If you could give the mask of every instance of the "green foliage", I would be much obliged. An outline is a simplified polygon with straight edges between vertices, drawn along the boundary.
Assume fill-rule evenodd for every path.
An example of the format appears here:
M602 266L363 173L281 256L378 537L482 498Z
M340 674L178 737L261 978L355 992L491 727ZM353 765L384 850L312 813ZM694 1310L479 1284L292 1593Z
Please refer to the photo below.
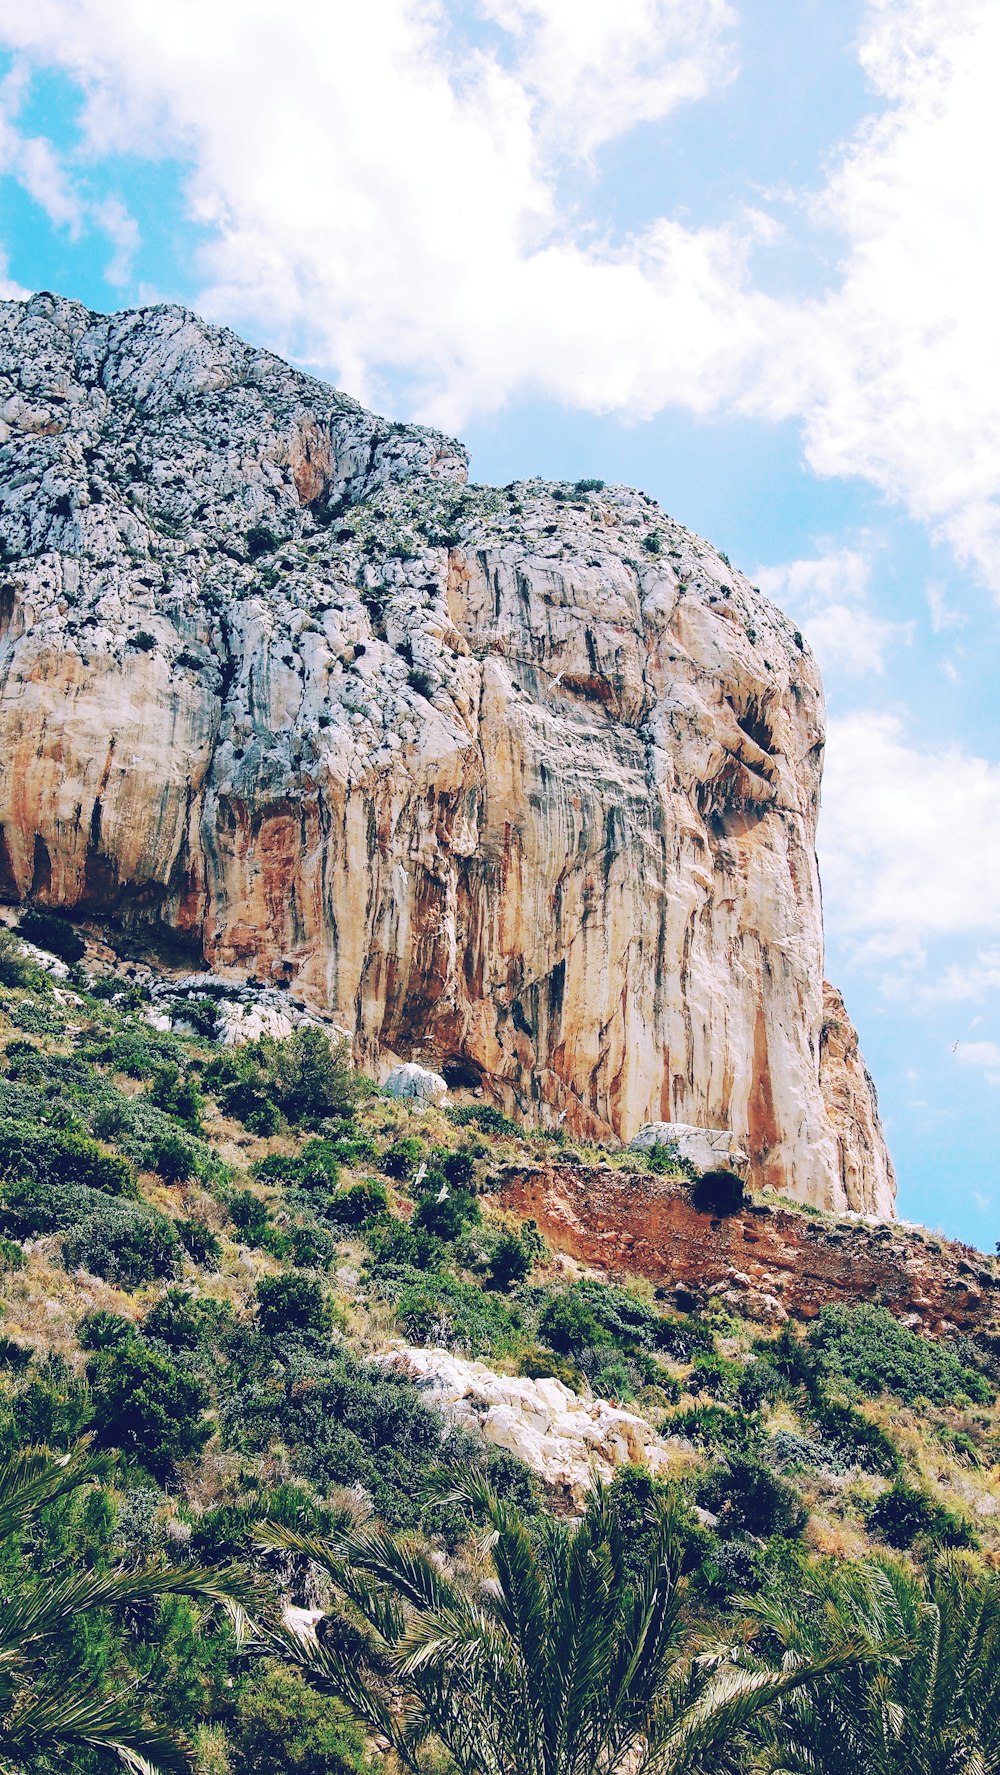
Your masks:
M994 1390L981 1374L963 1365L948 1347L919 1336L898 1322L886 1309L868 1303L853 1307L836 1304L826 1306L809 1334L808 1342L823 1376L848 1381L870 1397L888 1392L911 1404L924 1397L937 1405L950 1404L963 1397L985 1405L993 1400Z
M147 1150L147 1160L149 1167L158 1173L166 1183L174 1185L186 1182L195 1174L196 1164L195 1155L189 1143L176 1134L166 1134L153 1138Z
M462 1775L491 1770L500 1775L619 1775L639 1767L667 1775L733 1767L726 1754L744 1725L784 1694L816 1679L811 1665L766 1676L739 1672L721 1654L691 1661L683 1657L678 1576L684 1543L667 1504L655 1501L644 1547L622 1532L620 1516L605 1491L596 1491L581 1522L572 1526L546 1518L530 1528L517 1510L475 1480L461 1490L469 1505L485 1518L493 1564L492 1585L466 1588L416 1545L395 1543L382 1532L356 1533L335 1550L273 1529L266 1536L276 1546L306 1552L323 1567L365 1623L360 1643L328 1641L320 1649L282 1635L286 1651L320 1686L344 1700L368 1727L388 1739L404 1768L419 1769L418 1748L434 1735Z
M275 1661L267 1661L250 1682L244 1685L237 1704L233 1730L233 1775L272 1775L279 1769L290 1775L358 1775L366 1767L364 1734L340 1703L315 1691L297 1671Z
M910 1548L918 1539L942 1547L971 1547L977 1544L976 1536L968 1524L955 1512L937 1503L927 1491L900 1478L876 1499L867 1512L868 1525L875 1534L895 1548Z
M753 1454L728 1454L724 1463L708 1471L698 1486L698 1502L719 1517L721 1534L793 1538L800 1533L805 1524L807 1513L794 1487Z
M208 1063L203 1074L205 1086L216 1093L225 1110L259 1133L273 1132L281 1115L293 1123L312 1126L324 1119L349 1116L364 1088L364 1081L351 1068L346 1043L334 1045L321 1028L306 1025L282 1041L268 1038L223 1052Z
M206 1384L180 1366L169 1356L145 1346L137 1339L124 1339L97 1352L87 1367L92 1396L93 1424L99 1444L120 1449L136 1458L161 1483L171 1477L178 1462L200 1451L212 1430L202 1415L210 1401Z
M599 1322L586 1300L573 1290L553 1297L539 1316L539 1332L549 1346L560 1353L568 1355L578 1354L584 1349L603 1343L611 1343L610 1335Z
M395 1298L397 1317L407 1339L418 1344L438 1344L461 1349L474 1356L505 1353L515 1347L521 1327L521 1316L499 1296L484 1293L478 1286L441 1274L421 1276L403 1271L397 1278L378 1276L378 1288Z
M505 1292L528 1277L534 1265L545 1253L545 1245L533 1222L518 1231L506 1229L497 1237L489 1256L488 1273L491 1285Z
M204 1266L217 1266L222 1257L222 1245L216 1234L203 1224L189 1219L175 1220L175 1229L184 1249L196 1264Z
M455 1126L464 1127L476 1127L481 1133L491 1136L508 1136L517 1137L520 1131L514 1122L490 1105L483 1104L451 1105L446 1108L444 1113Z
M412 1220L414 1231L423 1231L444 1242L450 1242L460 1237L469 1227L478 1223L481 1217L477 1200L466 1189L449 1188L443 1174L430 1171L425 1179L426 1193L421 1193Z
M15 989L32 986L40 987L45 979L43 973L24 952L21 946L5 926L0 926L0 986Z
M256 1285L256 1298L259 1324L265 1336L272 1337L286 1331L322 1333L330 1327L330 1310L325 1300L321 1284L314 1278L287 1273L261 1278Z
M201 1116L204 1100L193 1077L189 1074L183 1074L176 1065L167 1065L156 1068L150 1093L150 1101L158 1108L179 1120L194 1133L201 1131Z
M98 1203L95 1196L95 1205L82 1221L68 1232L64 1240L63 1259L68 1270L82 1269L131 1290L157 1278L173 1276L178 1268L181 1246L173 1222L155 1209L123 1202Z
M73 1186L100 1191L115 1196L136 1198L138 1191L134 1168L125 1158L108 1152L96 1141L78 1131L38 1127L23 1122L0 1120L0 1176L34 1180L54 1186Z
M367 1179L350 1187L336 1192L324 1206L323 1215L332 1225L345 1230L369 1227L388 1212L388 1198L384 1187L375 1180Z
M384 1174L394 1180L408 1183L416 1173L424 1154L423 1143L414 1138L403 1138L394 1142L381 1157L380 1167Z

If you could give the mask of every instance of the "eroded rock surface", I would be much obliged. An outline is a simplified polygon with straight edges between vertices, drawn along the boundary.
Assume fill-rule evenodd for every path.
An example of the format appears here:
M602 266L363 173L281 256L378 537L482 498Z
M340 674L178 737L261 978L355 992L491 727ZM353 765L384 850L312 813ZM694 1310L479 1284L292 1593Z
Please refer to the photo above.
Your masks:
M447 1420L479 1431L488 1442L517 1456L548 1485L580 1503L596 1477L607 1482L616 1466L635 1464L645 1466L653 1475L665 1476L676 1463L677 1441L672 1446L654 1432L643 1417L600 1399L585 1399L554 1378L533 1379L499 1374L480 1362L462 1358L445 1349L399 1345L379 1358L387 1366L419 1383L430 1401Z
M675 1149L680 1158L702 1173L724 1170L746 1180L750 1171L750 1157L729 1130L696 1128L680 1123L657 1122L644 1125L630 1142L631 1150L648 1151L659 1144Z
M527 1119L627 1140L652 1120L731 1129L750 1154L754 1179L823 1205L885 1203L886 1155L861 1068L831 1045L821 1081L822 935L814 840L824 728L818 671L794 626L715 551L633 490L520 483L504 490L468 487L462 448L436 433L380 421L340 394L174 307L103 317L45 295L0 307L0 893L124 922L186 947L215 972L285 986L353 1032L359 1057L374 1070L414 1059Z

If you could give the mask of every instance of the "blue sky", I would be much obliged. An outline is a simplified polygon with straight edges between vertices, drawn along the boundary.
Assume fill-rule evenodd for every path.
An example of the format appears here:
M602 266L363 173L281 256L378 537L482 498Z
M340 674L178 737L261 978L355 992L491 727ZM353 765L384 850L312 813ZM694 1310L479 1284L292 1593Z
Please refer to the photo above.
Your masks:
M176 298L278 350L394 416L433 420L467 439L478 479L595 475L640 486L717 545L794 615L820 655L831 722L821 837L830 976L844 991L877 1084L900 1180L899 1212L990 1248L1000 1234L1000 737L996 715L1000 635L1000 357L996 342L999 9L983 0L536 0L304 0L293 12L267 0L0 0L0 282L6 295L51 288L103 309Z

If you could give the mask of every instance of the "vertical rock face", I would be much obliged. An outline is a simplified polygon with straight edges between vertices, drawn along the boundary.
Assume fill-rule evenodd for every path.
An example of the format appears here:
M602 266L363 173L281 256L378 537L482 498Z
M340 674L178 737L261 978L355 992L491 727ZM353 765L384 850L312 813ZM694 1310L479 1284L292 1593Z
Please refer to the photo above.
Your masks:
M868 1078L850 1041L828 1042L822 1071L822 931L814 842L824 729L817 667L794 627L719 555L639 493L594 484L468 488L462 448L433 432L385 423L334 391L174 307L101 317L50 296L0 308L0 891L170 934L217 970L289 983L354 1030L362 1059L414 1058L532 1120L625 1139L653 1120L732 1128L752 1154L755 1179L822 1205L891 1208L891 1174Z
M837 1144L843 1198L854 1208L882 1219L893 1217L897 1184L894 1169L884 1139L874 1082L860 1052L858 1039L839 991L825 981L823 988L823 1018L820 1049L820 1081Z

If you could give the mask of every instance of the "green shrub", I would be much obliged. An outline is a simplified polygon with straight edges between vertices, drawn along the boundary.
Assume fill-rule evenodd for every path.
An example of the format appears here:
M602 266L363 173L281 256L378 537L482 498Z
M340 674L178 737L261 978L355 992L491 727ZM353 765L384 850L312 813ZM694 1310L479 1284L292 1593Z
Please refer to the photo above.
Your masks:
M370 1225L388 1212L388 1198L384 1187L375 1180L368 1179L336 1193L324 1206L322 1213L334 1226L345 1229L363 1228Z
M799 1535L806 1522L807 1513L794 1487L753 1455L731 1453L723 1464L709 1471L698 1485L698 1502L719 1517L722 1535L751 1535L766 1539L776 1535L789 1539Z
M495 1136L517 1136L520 1132L516 1124L492 1106L485 1104L447 1106L444 1113L453 1124L461 1127L474 1126L483 1134Z
M574 1289L551 1298L540 1315L538 1323L539 1334L552 1349L566 1355L578 1354L581 1350L612 1341L608 1333L599 1322L587 1301Z
M396 1296L397 1317L408 1339L417 1344L441 1344L462 1349L473 1356L504 1352L514 1344L521 1323L520 1318L501 1297L484 1293L478 1286L438 1274L402 1281Z
M660 1427L662 1435L684 1437L701 1448L742 1450L750 1438L751 1427L744 1414L719 1404L693 1406L672 1412L662 1422Z
M454 1189L469 1190L474 1186L475 1168L472 1156L468 1151L460 1150L443 1154L436 1166L443 1174L449 1186Z
M64 1186L93 1189L114 1196L137 1198L138 1187L134 1169L127 1159L107 1152L98 1142L79 1132L7 1120L0 1122L0 1176L32 1178L55 1187Z
M195 1155L190 1145L176 1134L167 1134L152 1139L147 1150L146 1162L167 1184L176 1185L187 1181L195 1174L196 1166Z
M826 1442L849 1465L854 1465L865 1471L890 1477L900 1472L902 1464L898 1450L889 1435L878 1425L867 1419L863 1413L842 1401L830 1398L821 1388L812 1394L810 1416Z
M137 1337L137 1331L131 1321L106 1309L96 1309L85 1314L79 1325L77 1336L82 1349L89 1352L96 1352L119 1347Z
M911 1404L923 1397L938 1405L951 1404L963 1395L981 1405L993 1402L994 1390L981 1374L963 1365L946 1345L929 1341L900 1324L884 1307L867 1304L851 1307L835 1304L825 1307L807 1337L821 1374L846 1380L873 1398L886 1391Z
M288 1230L288 1254L295 1267L313 1269L329 1269L337 1258L337 1242L331 1233L323 1226L296 1225Z
M518 1373L528 1378L554 1378L577 1393L583 1390L586 1378L575 1362L571 1358L537 1347L522 1354L518 1361Z
M158 1108L179 1120L195 1134L201 1131L201 1114L204 1104L204 1100L193 1077L182 1074L177 1065L170 1064L156 1068L150 1093L150 1101Z
M313 1278L288 1273L261 1278L256 1288L259 1327L265 1336L272 1337L284 1332L322 1332L329 1329L331 1318L330 1308L325 1300L321 1284Z
M249 1190L242 1190L230 1196L227 1203L227 1209L231 1222L245 1243L260 1245L264 1242L272 1226L270 1213L266 1204Z
M340 1167L335 1144L327 1139L312 1139L299 1152L292 1154L273 1154L255 1162L252 1168L253 1175L262 1182L283 1184L308 1191L329 1191L335 1189L339 1181Z
M423 1144L416 1138L406 1138L395 1141L382 1156L379 1167L385 1175L396 1181L407 1182L411 1180L417 1171L424 1154Z
M19 933L33 944L71 965L80 960L86 952L86 945L79 935L67 921L61 917L32 908L25 911L18 920Z
M201 1223L188 1219L175 1221L176 1231L184 1249L196 1264L218 1266L222 1256L222 1244L216 1234Z
M266 1663L240 1691L232 1730L233 1752L233 1775L273 1775L278 1769L289 1775L358 1775L368 1766L363 1733L339 1703L318 1693L296 1672L284 1664Z
M261 1133L273 1131L279 1112L295 1123L313 1124L330 1117L348 1117L367 1083L351 1067L346 1043L334 1045L322 1029L308 1025L282 1041L266 1038L214 1056L204 1070L205 1085L216 1093L226 1111Z
M0 926L0 986L13 989L41 985L44 979L43 973L24 952L20 945L6 927Z
M867 1522L871 1531L897 1549L909 1548L918 1540L925 1540L937 1546L954 1547L975 1547L978 1540L968 1524L954 1512L935 1502L926 1491L900 1478L874 1502L867 1512Z
M412 1224L416 1232L422 1230L445 1243L452 1242L481 1218L479 1206L474 1196L464 1189L449 1189L442 1175L430 1172L425 1180L430 1187L429 1193L421 1195L412 1218Z
M167 1289L163 1296L146 1315L141 1328L144 1337L163 1343L172 1353L185 1352L192 1353L204 1346L215 1350L222 1330L232 1322L232 1309L228 1304L196 1295L183 1288L175 1286Z
M496 1239L489 1257L488 1273L491 1285L505 1292L527 1278L536 1262L544 1253L545 1245L532 1222L521 1231L505 1230Z
M169 1358L133 1339L100 1351L88 1365L96 1438L101 1446L117 1448L136 1457L161 1484L171 1477L178 1462L201 1450L212 1429L202 1416L210 1396L204 1384Z
M128 1203L109 1201L93 1208L83 1221L66 1234L63 1246L63 1260L67 1270L83 1269L125 1289L133 1289L158 1278L175 1275L179 1263L180 1243L172 1221L153 1209Z
M104 1039L82 1046L80 1051L83 1058L105 1064L130 1077L138 1079L154 1079L159 1069L168 1064L180 1065L184 1057L183 1045L177 1037L165 1032L159 1032L144 1024L127 1024Z
M0 1272L10 1272L25 1269L27 1259L20 1245L0 1235Z

